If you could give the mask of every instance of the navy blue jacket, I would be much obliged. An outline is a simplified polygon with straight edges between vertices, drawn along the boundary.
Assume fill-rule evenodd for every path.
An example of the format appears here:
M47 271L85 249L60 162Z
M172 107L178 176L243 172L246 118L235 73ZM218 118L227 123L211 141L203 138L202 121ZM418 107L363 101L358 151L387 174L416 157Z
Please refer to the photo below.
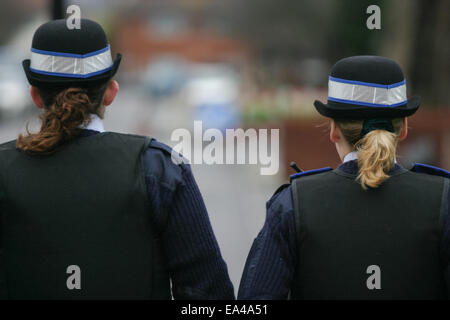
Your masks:
M266 205L267 213L265 224L255 240L248 256L239 288L238 299L287 299L294 276L296 263L298 259L296 245L295 218L290 184L285 184L278 189ZM441 250L446 261L450 263L450 189L449 191L446 212L444 212L444 227ZM350 174L356 174L358 170L357 160L342 163L338 169ZM447 282L450 282L450 267L448 263L445 272ZM399 170L401 166L397 165L392 170ZM447 290L449 290L450 283L447 284ZM426 167L421 171L426 172Z

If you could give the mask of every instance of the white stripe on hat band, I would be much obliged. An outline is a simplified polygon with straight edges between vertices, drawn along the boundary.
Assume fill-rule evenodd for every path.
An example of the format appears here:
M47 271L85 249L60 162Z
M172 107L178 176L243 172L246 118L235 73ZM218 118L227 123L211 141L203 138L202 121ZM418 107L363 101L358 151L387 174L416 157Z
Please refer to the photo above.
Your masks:
M80 56L63 56L58 53L50 54L41 52L31 51L31 57L30 68L32 71L66 76L69 77L87 77L91 74L96 74L103 70L111 68L113 63L109 46L105 50L101 50L102 52L84 57Z
M406 84L404 81L398 84L393 85L392 87L387 85L381 85L351 81L330 77L328 84L328 96L331 100L335 99L340 100L345 100L349 103L379 106L394 106L407 102L406 89Z

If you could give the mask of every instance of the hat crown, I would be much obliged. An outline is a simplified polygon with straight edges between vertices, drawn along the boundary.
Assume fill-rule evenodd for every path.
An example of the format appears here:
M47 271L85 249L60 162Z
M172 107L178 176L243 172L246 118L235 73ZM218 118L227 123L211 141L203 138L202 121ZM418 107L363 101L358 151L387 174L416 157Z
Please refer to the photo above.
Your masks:
M89 19L80 19L80 29L70 29L67 25L67 20L61 19L47 22L40 26L33 35L30 59L25 59L22 64L29 83L34 86L43 87L97 86L104 83L113 77L117 71L121 60L121 55L117 53L117 57L113 62L111 52L105 32L99 24Z
M38 28L34 34L32 42L32 48L39 50L64 53L81 54L81 55L97 51L105 48L108 44L107 38L105 32L99 24L89 19L80 19L80 29L69 29L66 23L66 19L60 19L46 22Z
M353 56L339 60L332 68L328 83L328 100L327 105L317 100L313 103L319 113L327 117L338 119L361 119L392 118L403 117L411 115L417 110L420 104L420 97L416 96L408 100L407 97L406 82L402 71L399 65L394 61L388 58L377 56Z
M332 68L330 75L331 77L353 81L357 81L382 85L388 85L401 82L404 80L404 75L399 65L394 61L386 57L374 56L354 56L339 60Z

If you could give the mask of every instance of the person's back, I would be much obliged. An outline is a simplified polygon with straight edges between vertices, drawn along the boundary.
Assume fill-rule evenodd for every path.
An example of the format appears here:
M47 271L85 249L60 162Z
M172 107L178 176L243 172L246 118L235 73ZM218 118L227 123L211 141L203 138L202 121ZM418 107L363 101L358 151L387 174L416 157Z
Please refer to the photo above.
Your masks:
M404 75L399 65L388 58L373 56L357 56L342 59L333 66L329 77L328 104L316 100L314 104L320 114L330 119L330 141L334 143L342 163L337 169L325 168L296 173L290 177L291 183L281 186L267 203L267 217L264 227L256 239L249 254L238 294L239 299L284 299L288 297L296 299L440 299L448 297L450 290L450 212L449 173L445 170L417 163L410 171L397 164L396 151L398 142L406 138L408 130L407 117L417 111L420 103L419 96L407 99Z
M101 26L91 20L81 19L81 29L68 30L65 20L50 21L38 28L33 37L31 58L23 61L24 70L31 85L30 92L34 104L42 110L40 131L34 133L20 134L17 139L0 145L0 298L7 299L172 299L234 299L233 288L210 223L207 211L189 164L169 147L149 137L109 132L105 132L102 120L107 106L111 105L119 89L118 82L112 79L119 67L121 54L113 62L105 33Z
M298 235L297 254L300 258L296 270L297 276L292 287L292 298L306 299L437 299L446 297L445 285L441 257L441 246L443 226L443 219L449 180L443 177L412 172L404 169L397 165L390 172L390 178L377 189L363 190L356 181L357 161L350 161L334 170L292 180L292 193L294 201L294 207L299 206L295 216ZM375 272L374 278L369 277Z
M8 281L7 297L11 299L50 298L113 298L170 299L169 277L163 266L160 246L150 220L152 213L148 204L143 165L143 155L151 139L144 137L107 132L68 141L50 155L30 155L16 148L16 140L0 146L0 173L7 197L0 201L4 215L2 233L3 237L5 269ZM65 272L72 266L79 268L82 275L82 290L69 290L66 281L70 276Z

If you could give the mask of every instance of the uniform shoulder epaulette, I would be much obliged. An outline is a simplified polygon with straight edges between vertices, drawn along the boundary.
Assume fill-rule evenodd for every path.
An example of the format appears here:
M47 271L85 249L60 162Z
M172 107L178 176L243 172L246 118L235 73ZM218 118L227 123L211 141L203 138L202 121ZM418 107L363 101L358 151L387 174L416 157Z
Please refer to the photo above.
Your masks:
M330 167L325 167L323 168L310 170L308 171L299 172L291 175L290 178L291 181L300 177L303 177L329 171L334 170Z
M450 178L450 172L444 169L437 167L429 165L419 163L415 163L413 167L409 171L420 173L422 173Z
M290 184L286 184L288 183L284 184L277 188L277 189L273 194L271 198L273 198L277 195L282 191L288 187L290 186Z
M173 162L178 165L182 163L189 163L187 159L183 157L180 153L174 150L169 146L156 140L156 139L152 138L151 142L150 140L149 148L156 149L163 151L166 155L170 156Z
M169 146L165 144L160 142L157 140L153 138L152 138L149 144L149 148L152 148L161 150L165 152L166 153L171 154L172 150Z

